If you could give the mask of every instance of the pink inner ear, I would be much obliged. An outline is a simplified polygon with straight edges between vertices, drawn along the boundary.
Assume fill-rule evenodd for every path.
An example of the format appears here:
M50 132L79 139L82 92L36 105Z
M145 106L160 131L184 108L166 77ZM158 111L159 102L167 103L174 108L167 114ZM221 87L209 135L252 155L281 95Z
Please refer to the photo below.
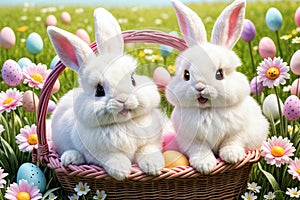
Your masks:
M64 37L63 37L59 35L55 35L55 39L57 44L59 44L60 52L61 50L62 55L59 55L65 57L64 60L68 60L74 63L76 65L74 66L79 66L78 60L76 56L74 47L70 44L69 40ZM69 58L66 58L67 57Z
M238 6L240 7L235 8L231 14L229 20L228 35L226 43L227 46L231 40L233 36L235 31L237 31L234 29L236 29L239 16L242 6Z
M180 10L179 11L177 7L175 8L177 13L181 29L181 32L185 35L189 34L188 33L186 21L183 15Z

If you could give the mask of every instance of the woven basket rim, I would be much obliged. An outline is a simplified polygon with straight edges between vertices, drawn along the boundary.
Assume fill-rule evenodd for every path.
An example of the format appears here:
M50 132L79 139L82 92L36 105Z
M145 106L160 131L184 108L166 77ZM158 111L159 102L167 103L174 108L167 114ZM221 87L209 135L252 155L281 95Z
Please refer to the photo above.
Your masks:
M52 89L56 80L66 67L59 61L47 79L41 92L39 104L37 108L37 124L38 146L37 151L32 152L34 162L38 159L40 163L53 169L64 172L69 175L73 176L83 176L98 179L102 178L107 179L112 179L103 169L102 167L94 165L82 165L78 166L74 165L70 165L67 167L62 166L58 154L53 149L49 149L49 146L46 134L46 123L47 109ZM122 33L125 43L148 43L168 45L180 51L184 51L187 47L186 42L182 39L160 31L152 30L131 30L123 32ZM163 168L161 175L157 176L150 176L145 174L137 165L133 165L131 173L127 179L143 181L150 180L169 179L178 178L191 178L203 176L193 168L189 166L171 168ZM260 150L248 151L243 161L234 164L230 164L220 161L210 174L210 175L214 175L218 173L222 173L231 170L240 168L248 163L256 163L260 158ZM97 52L96 42L93 42L90 46L93 51Z

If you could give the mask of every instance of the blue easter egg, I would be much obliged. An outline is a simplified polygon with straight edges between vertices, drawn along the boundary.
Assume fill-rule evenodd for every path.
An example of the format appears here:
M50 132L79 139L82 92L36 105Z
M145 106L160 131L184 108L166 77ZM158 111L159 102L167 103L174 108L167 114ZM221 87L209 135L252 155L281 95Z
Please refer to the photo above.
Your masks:
M50 69L54 69L57 63L58 63L60 59L57 54L52 60L50 64Z
M1 71L2 77L5 83L10 86L16 86L18 85L22 82L23 78L23 74L21 68L17 62L13 60L10 59L6 61L5 62L2 67Z
M23 163L20 167L17 173L17 182L22 179L27 180L28 183L33 183L40 191L42 193L45 191L46 187L46 178L44 174L40 169L40 168L35 165L31 163Z
M41 52L43 48L43 41L41 37L38 33L32 32L34 33L31 33L28 37L26 41L26 47L29 52L34 55L35 55Z
M26 57L22 57L22 58L18 60L18 63L20 66L22 70L24 67L28 67L32 65L33 64L31 60L30 59Z
M270 7L266 14L266 23L269 28L270 29L274 31L278 31L281 28L282 24L282 16L279 10L273 7L271 9Z
M167 57L171 55L172 54L173 48L169 46L165 45L160 45L160 52L163 57Z

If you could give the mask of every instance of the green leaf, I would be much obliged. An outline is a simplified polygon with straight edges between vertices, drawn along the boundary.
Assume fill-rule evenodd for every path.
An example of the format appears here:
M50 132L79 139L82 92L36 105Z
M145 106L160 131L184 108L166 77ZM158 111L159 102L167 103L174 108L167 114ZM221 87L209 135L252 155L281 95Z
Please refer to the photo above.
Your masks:
M44 200L48 197L50 193L52 193L57 190L61 189L61 187L59 187L51 189L44 193L43 198L42 196L42 200Z
M16 173L18 168L18 160L13 150L7 142L1 138L0 138L2 145L4 149L5 154L8 159L10 163L10 167L11 167L13 173Z

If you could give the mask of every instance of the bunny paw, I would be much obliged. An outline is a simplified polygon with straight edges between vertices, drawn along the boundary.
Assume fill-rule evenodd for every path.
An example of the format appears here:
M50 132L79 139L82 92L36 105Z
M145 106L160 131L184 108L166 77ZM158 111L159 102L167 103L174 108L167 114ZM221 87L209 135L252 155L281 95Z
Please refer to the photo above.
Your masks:
M115 179L120 181L125 179L131 172L131 164L130 160L126 159L128 160L111 159L105 163L105 169L107 173Z
M79 152L75 150L69 150L67 151L66 151L62 154L61 159L61 164L62 162L63 166L65 166L69 165L69 164L80 165L86 162L85 161L85 160L82 154Z
M138 160L138 164L141 169L141 170L150 175L159 175L164 166L164 159L161 153L156 153L155 155L151 154L144 155Z
M205 157L199 157L195 156L190 158L189 161L191 166L193 167L198 171L203 174L209 174L215 167L217 163L216 158L215 159L214 155L209 155Z
M219 155L221 159L228 163L236 163L243 160L244 156L245 156L245 152L244 148L237 146L226 146L222 148L221 147Z

